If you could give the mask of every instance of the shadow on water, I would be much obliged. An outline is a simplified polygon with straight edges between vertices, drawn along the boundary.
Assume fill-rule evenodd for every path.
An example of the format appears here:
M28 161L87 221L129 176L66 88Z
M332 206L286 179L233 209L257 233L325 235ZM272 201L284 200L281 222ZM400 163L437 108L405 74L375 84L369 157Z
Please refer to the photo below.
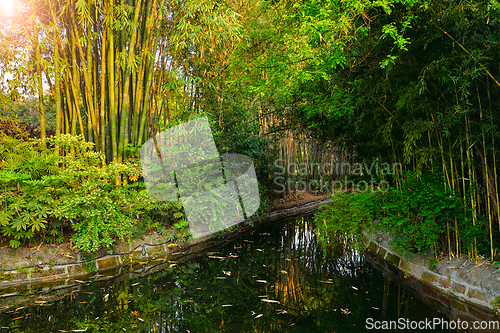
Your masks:
M128 281L113 280L103 283L98 282L80 285L57 297L49 294L32 295L28 304L0 312L0 332L98 332L328 332L367 332L367 323L386 321L423 321L434 318L450 323L435 307L424 303L410 290L373 267L366 256L342 248L327 254L326 259L317 243L312 224L307 217L282 223L268 224L241 236L223 247L211 250L183 263L165 263L160 271ZM457 330L434 329L433 332L457 332ZM398 331L420 332L425 330L403 329Z

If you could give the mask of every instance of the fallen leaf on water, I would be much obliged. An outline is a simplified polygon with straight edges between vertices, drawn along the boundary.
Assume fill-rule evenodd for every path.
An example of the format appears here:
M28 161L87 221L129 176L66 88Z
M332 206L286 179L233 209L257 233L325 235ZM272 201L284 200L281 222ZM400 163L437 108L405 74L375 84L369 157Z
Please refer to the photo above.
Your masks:
M280 304L280 302L276 300L265 299L261 299L261 301L269 303L275 303Z
M263 314L260 314L256 316L255 319L259 318L263 316Z
M256 251L263 252L265 250L261 249L256 249Z
M267 281L265 280L256 280L256 282L261 283L267 283Z
M194 302L194 300L186 300L183 302Z
M24 316L22 316L18 317L11 320L13 321L24 318Z
M139 282L132 284L132 286L135 286L141 283Z
M283 270L279 271L283 274L287 274L289 273Z
M351 286L352 289L357 290L359 289L353 286Z
M87 283L84 281L78 280L74 280L75 282L82 283Z
M221 306L223 307L231 307L234 305L228 304L224 305Z
M224 274L228 276L231 276L231 271L223 271Z
M372 306L373 309L378 310L379 310L379 308L373 307Z
M326 283L331 284L334 282L330 281L321 281L322 283Z
M228 277L217 277L217 279L226 279Z

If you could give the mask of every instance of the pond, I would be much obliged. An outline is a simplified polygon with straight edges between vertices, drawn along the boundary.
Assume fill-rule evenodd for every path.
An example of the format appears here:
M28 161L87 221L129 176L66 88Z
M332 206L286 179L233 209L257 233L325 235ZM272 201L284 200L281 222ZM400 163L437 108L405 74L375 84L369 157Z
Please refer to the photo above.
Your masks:
M0 313L0 332L189 332L367 332L366 324L384 320L420 321L433 318L451 321L431 306L418 299L401 283L392 281L372 266L365 255L360 255L342 246L326 255L317 243L313 225L308 217L260 226L219 248L211 249L186 262L166 262L161 270L125 281L114 280L84 284L70 289L61 297L54 298L49 294L33 295L29 304Z

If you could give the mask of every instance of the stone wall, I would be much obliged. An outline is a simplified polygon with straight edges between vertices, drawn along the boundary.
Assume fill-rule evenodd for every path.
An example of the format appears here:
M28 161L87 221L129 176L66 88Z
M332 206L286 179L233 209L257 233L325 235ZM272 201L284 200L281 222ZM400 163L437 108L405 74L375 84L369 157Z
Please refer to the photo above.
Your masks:
M119 242L113 249L111 255L106 252L96 254L95 258L91 260L84 260L78 250L69 248L64 244L53 246L47 245L32 249L22 248L16 249L6 248L0 249L0 299L10 296L28 294L41 290L47 291L70 287L93 280L101 280L106 279L129 272L143 272L167 261L184 261L204 250L215 246L219 246L233 239L243 232L262 224L287 218L310 214L317 210L319 206L331 202L329 198L323 198L301 204L294 207L274 211L263 216L259 216L243 222L222 234L199 238L191 242L177 244L169 241L157 234L149 235L126 242Z
M443 302L445 298L454 298L470 304L481 307L492 313L500 314L500 271L486 261L482 260L477 262L471 261L466 257L453 258L450 260L446 258L439 261L431 267L431 256L416 256L403 255L395 251L390 245L390 237L383 233L369 234L370 243L368 250L379 259L383 259L385 267L396 275L403 281L412 278L422 282L426 285L445 294L446 296L435 296Z

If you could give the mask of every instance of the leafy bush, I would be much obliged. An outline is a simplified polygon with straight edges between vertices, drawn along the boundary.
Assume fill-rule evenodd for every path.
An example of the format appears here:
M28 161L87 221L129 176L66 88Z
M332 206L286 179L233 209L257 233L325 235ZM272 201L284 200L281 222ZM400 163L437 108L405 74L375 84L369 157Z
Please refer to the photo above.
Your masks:
M418 177L416 173L408 172L403 179L401 189L392 188L386 193L375 192L358 193L337 197L333 204L315 214L315 219L319 232L319 241L326 244L338 244L344 242L345 238L350 238L355 249L363 249L363 241L362 232L374 226L379 227L393 235L392 245L399 251L417 253L431 249L440 252L447 252L446 234L448 226L450 234L454 234L458 225L458 235L461 242L462 250L469 250L475 241L480 252L483 246L483 252L487 251L487 246L488 241L483 227L485 222L483 218L477 217L474 226L472 222L472 208L466 205L460 197L445 185L442 172L424 172ZM370 222L376 220L376 226Z
M381 195L376 199L382 210L381 226L393 234L394 238L393 244L397 249L410 251L416 253L432 249L439 251L446 251L445 242L441 242L448 224L451 232L455 231L455 219L458 224L459 236L464 247L468 248L476 237L479 241L485 237L484 233L481 229L482 221L477 221L475 227L471 221L472 209L464 206L462 199L445 184L443 174L436 172L423 172L419 178L414 172L408 172L400 190L391 188L386 195Z
M172 216L176 212L182 215L180 203L160 203L148 198L143 182L138 181L140 174L138 162L132 161L122 164L103 165L103 155L92 150L92 144L68 135L63 135L43 140L35 140L24 142L17 140L22 149L16 150L16 139L0 136L2 151L0 155L0 184L3 188L0 198L1 205L0 216L1 234L8 239L12 247L20 246L23 241L31 241L37 237L44 242L62 242L66 233L73 234L72 239L75 245L85 251L94 251L103 246L110 246L114 241L136 236L158 226L165 216ZM177 221L171 218L170 223ZM62 226L66 226L65 233Z

